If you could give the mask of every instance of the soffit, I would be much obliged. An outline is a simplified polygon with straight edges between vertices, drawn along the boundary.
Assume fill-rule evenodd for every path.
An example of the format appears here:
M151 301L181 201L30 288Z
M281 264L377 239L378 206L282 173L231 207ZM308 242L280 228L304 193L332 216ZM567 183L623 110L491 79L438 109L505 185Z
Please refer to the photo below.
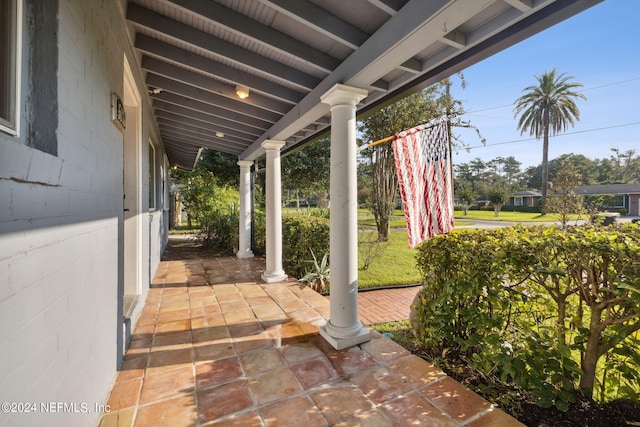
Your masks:
M330 122L328 106L320 103L320 97L337 82L367 89L370 93L358 106L358 114L364 114L423 88L582 11L602 0L233 0L131 0L127 6L127 18L170 163L186 169L193 167L200 148L206 147L237 155L242 159L252 160L263 154L261 143L269 139L286 141L285 152L316 138L328 130ZM250 96L242 101L235 95L236 84L250 88Z

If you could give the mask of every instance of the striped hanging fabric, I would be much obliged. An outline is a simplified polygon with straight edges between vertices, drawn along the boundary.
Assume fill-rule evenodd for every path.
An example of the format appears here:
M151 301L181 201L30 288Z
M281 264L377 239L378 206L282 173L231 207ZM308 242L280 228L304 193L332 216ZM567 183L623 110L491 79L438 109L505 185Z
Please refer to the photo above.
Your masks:
M437 234L448 233L454 226L454 215L452 191L451 162L447 125L447 117L436 122L418 126L395 135L393 146L400 190L407 227L410 248L414 247L422 241Z

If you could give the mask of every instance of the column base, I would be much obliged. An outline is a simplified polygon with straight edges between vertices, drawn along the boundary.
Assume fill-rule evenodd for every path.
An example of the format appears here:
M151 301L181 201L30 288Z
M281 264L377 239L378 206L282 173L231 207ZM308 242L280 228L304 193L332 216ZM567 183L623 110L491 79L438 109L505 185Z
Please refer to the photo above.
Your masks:
M253 252L250 250L246 250L248 251L238 251L236 254L237 258L253 258L254 256Z
M366 342L370 340L370 332L362 327L361 323L358 320L358 325L360 326L359 330L356 329L355 335L344 336L335 336L335 326L331 325L329 320L326 325L319 327L319 334L337 350L341 350L350 347ZM331 335L330 331L334 331L334 335Z
M269 272L265 271L261 276L262 280L268 283L282 282L287 280L288 278L287 274L282 271Z

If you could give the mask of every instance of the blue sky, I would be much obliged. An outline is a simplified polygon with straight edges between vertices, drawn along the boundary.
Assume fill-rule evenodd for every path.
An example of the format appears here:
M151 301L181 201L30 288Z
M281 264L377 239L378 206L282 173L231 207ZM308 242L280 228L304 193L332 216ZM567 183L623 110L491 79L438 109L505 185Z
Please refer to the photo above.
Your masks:
M454 164L465 163L477 157L487 161L499 156L513 156L522 163L522 169L540 164L542 157L542 142L531 138L527 133L520 135L513 114L513 103L527 86L536 85L536 76L554 68L575 77L575 81L583 84L582 92L589 99L577 101L581 114L580 121L565 133L550 139L549 159L568 153L582 154L592 159L610 157L612 146L624 150L634 149L640 156L640 20L640 0L606 0L592 8L483 61L463 71L468 86L463 91L457 83L451 93L462 102L467 113L463 118L478 127L486 142L484 147L474 132L458 129L453 130L471 149L454 151Z

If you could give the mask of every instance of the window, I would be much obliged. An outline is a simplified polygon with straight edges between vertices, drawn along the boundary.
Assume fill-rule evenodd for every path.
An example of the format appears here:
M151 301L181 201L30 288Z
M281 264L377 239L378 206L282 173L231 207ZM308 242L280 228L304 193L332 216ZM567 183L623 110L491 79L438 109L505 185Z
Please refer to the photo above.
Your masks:
M155 210L156 188L155 163L155 150L151 142L149 142L149 203L149 210Z
M514 202L514 206L524 206L524 201L523 197L517 196L513 198Z
M0 130L13 135L18 135L19 111L20 78L21 48L22 42L21 38L22 28L22 0L0 0Z

